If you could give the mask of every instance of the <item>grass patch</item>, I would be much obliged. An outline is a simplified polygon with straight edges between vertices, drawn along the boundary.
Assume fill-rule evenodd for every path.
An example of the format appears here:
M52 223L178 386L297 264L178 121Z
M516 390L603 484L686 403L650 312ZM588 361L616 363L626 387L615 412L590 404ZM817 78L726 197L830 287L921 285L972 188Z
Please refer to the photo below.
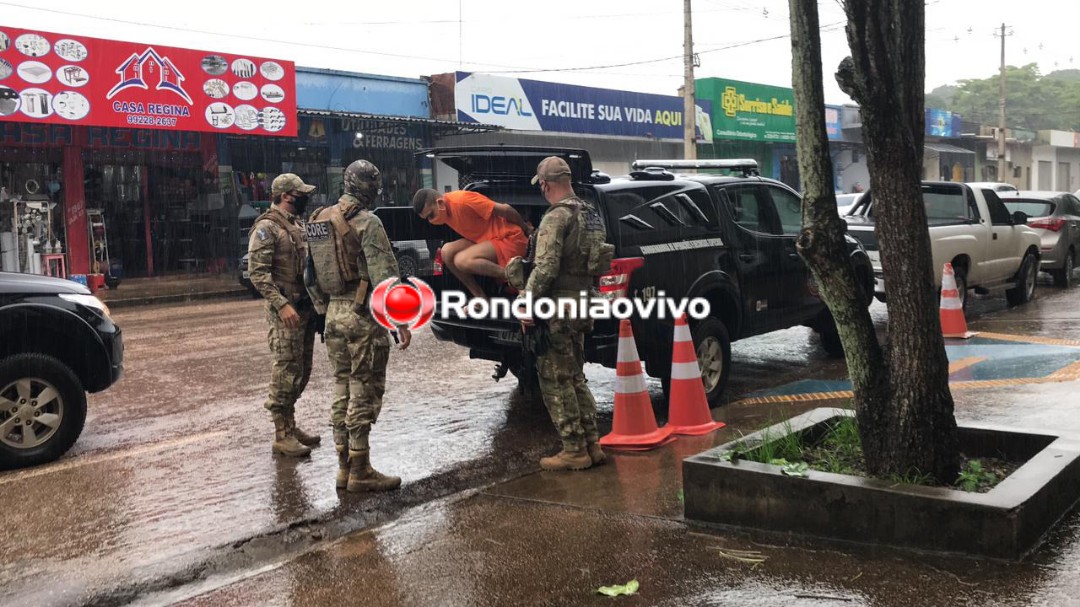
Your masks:
M719 457L726 462L739 459L781 466L784 473L794 476L805 476L806 469L871 478L866 469L857 423L854 417L844 416L830 423L818 440L812 441L803 433L793 432L789 422L784 422L777 431L771 424L754 439L739 441L734 449L725 452ZM987 492L1022 464L997 458L970 458L961 453L961 471L952 488L970 492ZM937 485L931 476L914 469L904 474L896 475L883 479L896 484Z

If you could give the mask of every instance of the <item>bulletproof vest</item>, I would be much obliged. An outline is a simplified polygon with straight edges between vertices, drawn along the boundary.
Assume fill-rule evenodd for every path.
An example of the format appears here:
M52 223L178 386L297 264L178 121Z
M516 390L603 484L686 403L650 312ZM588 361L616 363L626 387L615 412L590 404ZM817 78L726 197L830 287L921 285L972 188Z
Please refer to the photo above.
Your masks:
M357 258L362 255L361 243L349 224L349 220L363 210L361 206L343 197L338 204L316 211L311 217L306 226L309 251L315 266L317 283L324 292L332 296L342 295L355 288L356 282L362 278Z
M553 288L559 291L577 291L588 290L595 282L595 278L609 271L611 262L614 256L614 246L605 242L606 234L600 215L594 206L576 197L556 204L552 208L563 207L570 209L573 214L564 236L560 272L554 283Z
M284 291L291 303L296 303L306 295L306 290L303 283L303 266L307 253L303 231L295 222L291 221L280 211L272 209L265 212L257 218L251 230L253 232L262 220L269 220L281 227L288 236L288 245L279 241L274 249L272 265L272 279L275 284Z

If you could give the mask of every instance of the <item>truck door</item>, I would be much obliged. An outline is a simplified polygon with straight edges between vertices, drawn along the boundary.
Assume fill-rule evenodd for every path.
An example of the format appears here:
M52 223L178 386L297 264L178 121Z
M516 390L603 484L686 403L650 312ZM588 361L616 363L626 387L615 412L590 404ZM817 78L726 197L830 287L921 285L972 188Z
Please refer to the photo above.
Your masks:
M1022 256L1024 251L1020 250L1021 242L1019 234L1026 227L1014 225L1008 209L994 191L983 188L982 192L990 217L991 225L990 260L988 264L991 269L992 274L989 278L995 281L1007 280L1013 276L1019 268Z
M732 251L739 276L744 309L752 331L758 333L780 326L783 320L783 299L781 294L787 283L785 275L786 259L785 241L771 199L765 185L757 182L715 186L715 191L728 221L732 223Z

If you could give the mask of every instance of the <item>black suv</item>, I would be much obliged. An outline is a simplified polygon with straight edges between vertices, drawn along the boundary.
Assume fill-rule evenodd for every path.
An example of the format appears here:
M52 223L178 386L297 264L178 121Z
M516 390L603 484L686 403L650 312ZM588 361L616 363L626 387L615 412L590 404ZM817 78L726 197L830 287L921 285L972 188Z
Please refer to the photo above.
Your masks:
M511 204L536 226L549 205L530 181L541 158L560 155L571 167L576 194L596 204L616 251L611 271L600 279L598 287L604 297L654 298L661 295L676 299L702 297L710 303L710 316L690 323L709 404L718 405L730 370L730 341L798 325L810 326L821 334L823 345L831 355L843 355L831 315L819 298L809 272L796 250L795 241L801 226L801 196L785 184L756 176L755 161L727 161L727 166L737 169L737 175L703 174L677 175L649 161L627 177L613 179L593 170L588 152L581 150L504 146L443 148L421 152L417 157L432 170L435 184L477 191L497 201ZM431 325L436 338L469 347L471 357L499 362L498 378L508 370L528 383L534 370L523 368L520 326L514 321L444 319L437 313ZM671 366L673 319L634 319L632 323L638 348L648 374L662 379L666 388ZM618 341L618 322L597 322L586 343L586 360L614 368ZM850 256L868 306L872 298L874 279L870 260L859 242L848 236ZM435 288L461 288L448 274ZM499 296L500 286L489 283L491 295Z
M102 391L116 382L122 374L123 344L119 327L112 322L108 308L85 287L72 281L35 275L0 272L0 429L0 469L18 468L52 461L65 453L81 435L86 415L86 392Z

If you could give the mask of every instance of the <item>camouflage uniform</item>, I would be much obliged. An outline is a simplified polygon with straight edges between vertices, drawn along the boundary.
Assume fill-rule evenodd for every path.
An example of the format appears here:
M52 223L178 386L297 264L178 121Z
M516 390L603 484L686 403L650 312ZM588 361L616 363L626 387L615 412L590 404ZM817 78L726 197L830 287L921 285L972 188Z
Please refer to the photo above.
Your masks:
M370 183L357 183L352 169L360 162L374 171L377 183L378 171L369 162L357 161L345 171L346 192L334 206L314 213L308 223L309 237L312 241L311 258L314 276L306 277L307 286L317 310L325 310L326 318L325 336L327 352L335 374L335 388L331 411L334 440L339 454L338 487L353 490L379 490L398 487L400 479L384 476L374 471L369 464L369 434L381 411L390 346L387 330L372 318L368 305L371 291L383 280L399 277L399 267L381 220L367 208L378 192Z
M268 340L272 356L272 366L269 394L264 407L272 413L276 429L275 451L289 455L305 455L311 450L302 445L318 444L318 437L309 435L295 427L294 406L310 378L315 330L315 317L303 283L303 262L306 256L306 246L303 225L299 219L275 204L254 223L249 238L249 273L252 284L266 300L266 315L269 326ZM290 304L300 317L299 327L289 329L280 318L279 311ZM295 438L302 446L288 441L289 437Z
M599 440L595 401L584 375L584 335L592 331L592 320L551 318L548 322L549 345L546 352L538 356L536 364L540 388L545 404L562 440L564 452L581 452ZM594 281L588 270L588 258L582 251L582 244L588 230L603 229L595 209L589 204L573 195L555 204L545 214L536 233L536 250L533 268L525 288L535 298L544 297L580 299L580 291L590 291Z

